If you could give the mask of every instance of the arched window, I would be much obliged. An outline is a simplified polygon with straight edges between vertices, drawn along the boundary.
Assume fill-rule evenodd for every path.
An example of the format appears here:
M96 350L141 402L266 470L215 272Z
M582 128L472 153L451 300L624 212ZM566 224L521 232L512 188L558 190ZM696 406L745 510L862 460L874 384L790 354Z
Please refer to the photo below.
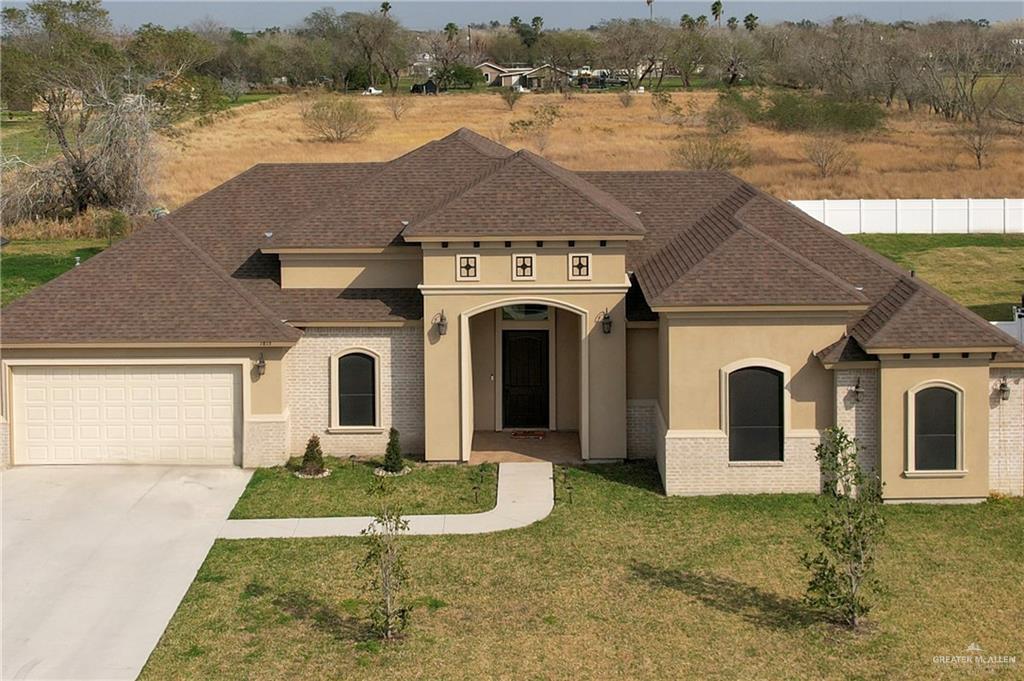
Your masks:
M735 370L728 374L728 428L730 461L782 461L784 436L783 373L766 367L754 366Z
M336 427L377 427L379 415L378 396L378 373L377 358L368 352L350 351L336 357L335 364L334 388L336 397L333 406L332 425Z
M913 471L933 471L958 470L960 457L960 392L947 387L931 386L917 390L913 395Z

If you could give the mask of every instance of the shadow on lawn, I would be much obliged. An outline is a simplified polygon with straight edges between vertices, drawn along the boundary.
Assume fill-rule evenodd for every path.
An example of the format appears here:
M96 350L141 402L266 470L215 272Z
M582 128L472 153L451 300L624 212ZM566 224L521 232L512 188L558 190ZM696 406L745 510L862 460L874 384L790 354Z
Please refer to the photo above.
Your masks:
M278 595L272 601L273 605L297 620L308 622L314 628L336 639L351 641L357 643L366 641L372 638L372 633L366 621L350 614L342 614L330 606L302 592L293 591Z
M663 488L656 464L653 460L640 460L628 461L621 462L588 464L573 467L585 474L598 477L615 484L632 487L645 491L663 495Z
M674 569L661 568L647 563L634 563L631 568L634 578L646 581L652 584L682 592L697 599L703 604L725 613L739 615L753 624L778 629L793 629L809 626L817 621L816 612L797 599L783 596L729 578L711 574L701 574Z

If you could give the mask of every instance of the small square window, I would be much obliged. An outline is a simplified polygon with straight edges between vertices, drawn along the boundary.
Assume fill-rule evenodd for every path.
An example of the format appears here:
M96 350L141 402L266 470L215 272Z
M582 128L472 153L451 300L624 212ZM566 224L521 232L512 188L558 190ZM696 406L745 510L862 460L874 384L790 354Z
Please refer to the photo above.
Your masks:
M514 254L512 260L512 280L531 280L535 279L535 256L532 254Z
M457 267L456 274L456 281L479 281L479 255L457 255L456 260Z
M591 254L573 253L569 255L569 267L568 278L571 280L591 280Z

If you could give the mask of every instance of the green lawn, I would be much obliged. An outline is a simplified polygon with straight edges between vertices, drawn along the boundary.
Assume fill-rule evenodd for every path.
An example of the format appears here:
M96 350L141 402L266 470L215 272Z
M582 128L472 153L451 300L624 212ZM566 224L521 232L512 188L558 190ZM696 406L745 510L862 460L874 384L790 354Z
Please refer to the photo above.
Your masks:
M40 113L17 112L3 112L0 116L0 149L4 158L17 157L30 164L55 152L56 146L49 143Z
M380 465L379 461L355 460L348 461L326 456L324 461L333 474L325 478L312 480L297 479L286 467L264 468L256 471L231 514L232 518L322 517L356 515L373 515L376 509L376 500L367 493L379 479L373 473L374 468ZM406 514L470 513L488 510L496 504L496 467L413 465L413 471L405 476L388 479L394 503Z
M226 96L221 96L218 106L219 110L224 110L233 108L270 99L278 95L271 93L248 93L240 96L237 100L233 102Z
M106 240L94 239L78 239L74 240L39 241L13 241L0 250L0 304L5 305L36 287L54 278L74 266L75 256L79 256L83 262L104 249L107 245Z
M994 500L975 506L895 506L884 509L890 527L877 569L882 585L866 630L853 634L824 622L800 601L807 577L798 557L810 547L811 495L779 495L667 498L660 495L657 470L649 462L570 469L571 503L559 472L558 502L550 518L524 529L477 536L411 537L402 540L410 576L408 597L418 603L403 641L383 646L367 638L362 578L356 570L365 550L358 538L217 541L142 673L142 679L381 679L575 679L891 679L962 678L967 670L934 663L933 656L961 654L974 641L990 655L1017 655L1018 666L997 679L1024 675L1024 579L1024 500Z
M1019 304L1024 290L1024 235L857 235L854 239L891 259L903 267L915 270L917 275L988 320L1010 320L1012 304Z

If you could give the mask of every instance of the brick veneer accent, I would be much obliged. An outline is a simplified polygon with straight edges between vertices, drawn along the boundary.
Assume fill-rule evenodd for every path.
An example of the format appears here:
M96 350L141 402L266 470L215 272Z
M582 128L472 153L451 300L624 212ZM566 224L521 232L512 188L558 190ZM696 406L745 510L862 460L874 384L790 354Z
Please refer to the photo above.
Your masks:
M989 455L989 487L992 492L1017 496L1024 495L1024 369L990 369ZM1010 389L1010 398L1005 401L1001 399L998 388L1004 377Z
M784 444L784 461L780 463L737 463L728 461L728 436L716 431L668 431L659 410L655 409L658 434L656 458L666 495L696 496L700 495L799 492L820 492L820 468L815 458L814 448L820 441L820 434L810 435L813 431L797 431L797 435L786 436Z
M843 428L849 436L857 441L861 465L870 469L879 470L880 462L880 419L879 368L864 368L860 369L834 369L836 425ZM859 401L854 397L853 390L859 379L862 392Z
M424 366L422 329L418 327L357 328L335 328L317 327L306 329L305 335L285 356L285 388L290 417L290 449L292 454L301 454L311 433L319 435L325 453L339 456L360 455L383 455L387 442L387 429L392 426L400 430L403 453L420 455L424 450ZM382 433L327 433L330 422L330 360L334 353L353 347L368 348L380 356L380 402Z
M658 436L655 412L657 408L657 401L647 399L637 399L635 400L627 400L627 457L631 459L646 458L654 458L656 454L656 440Z
M243 468L254 468L281 465L287 461L289 450L289 426L288 415L278 418L258 418L245 421L245 426L242 464Z

